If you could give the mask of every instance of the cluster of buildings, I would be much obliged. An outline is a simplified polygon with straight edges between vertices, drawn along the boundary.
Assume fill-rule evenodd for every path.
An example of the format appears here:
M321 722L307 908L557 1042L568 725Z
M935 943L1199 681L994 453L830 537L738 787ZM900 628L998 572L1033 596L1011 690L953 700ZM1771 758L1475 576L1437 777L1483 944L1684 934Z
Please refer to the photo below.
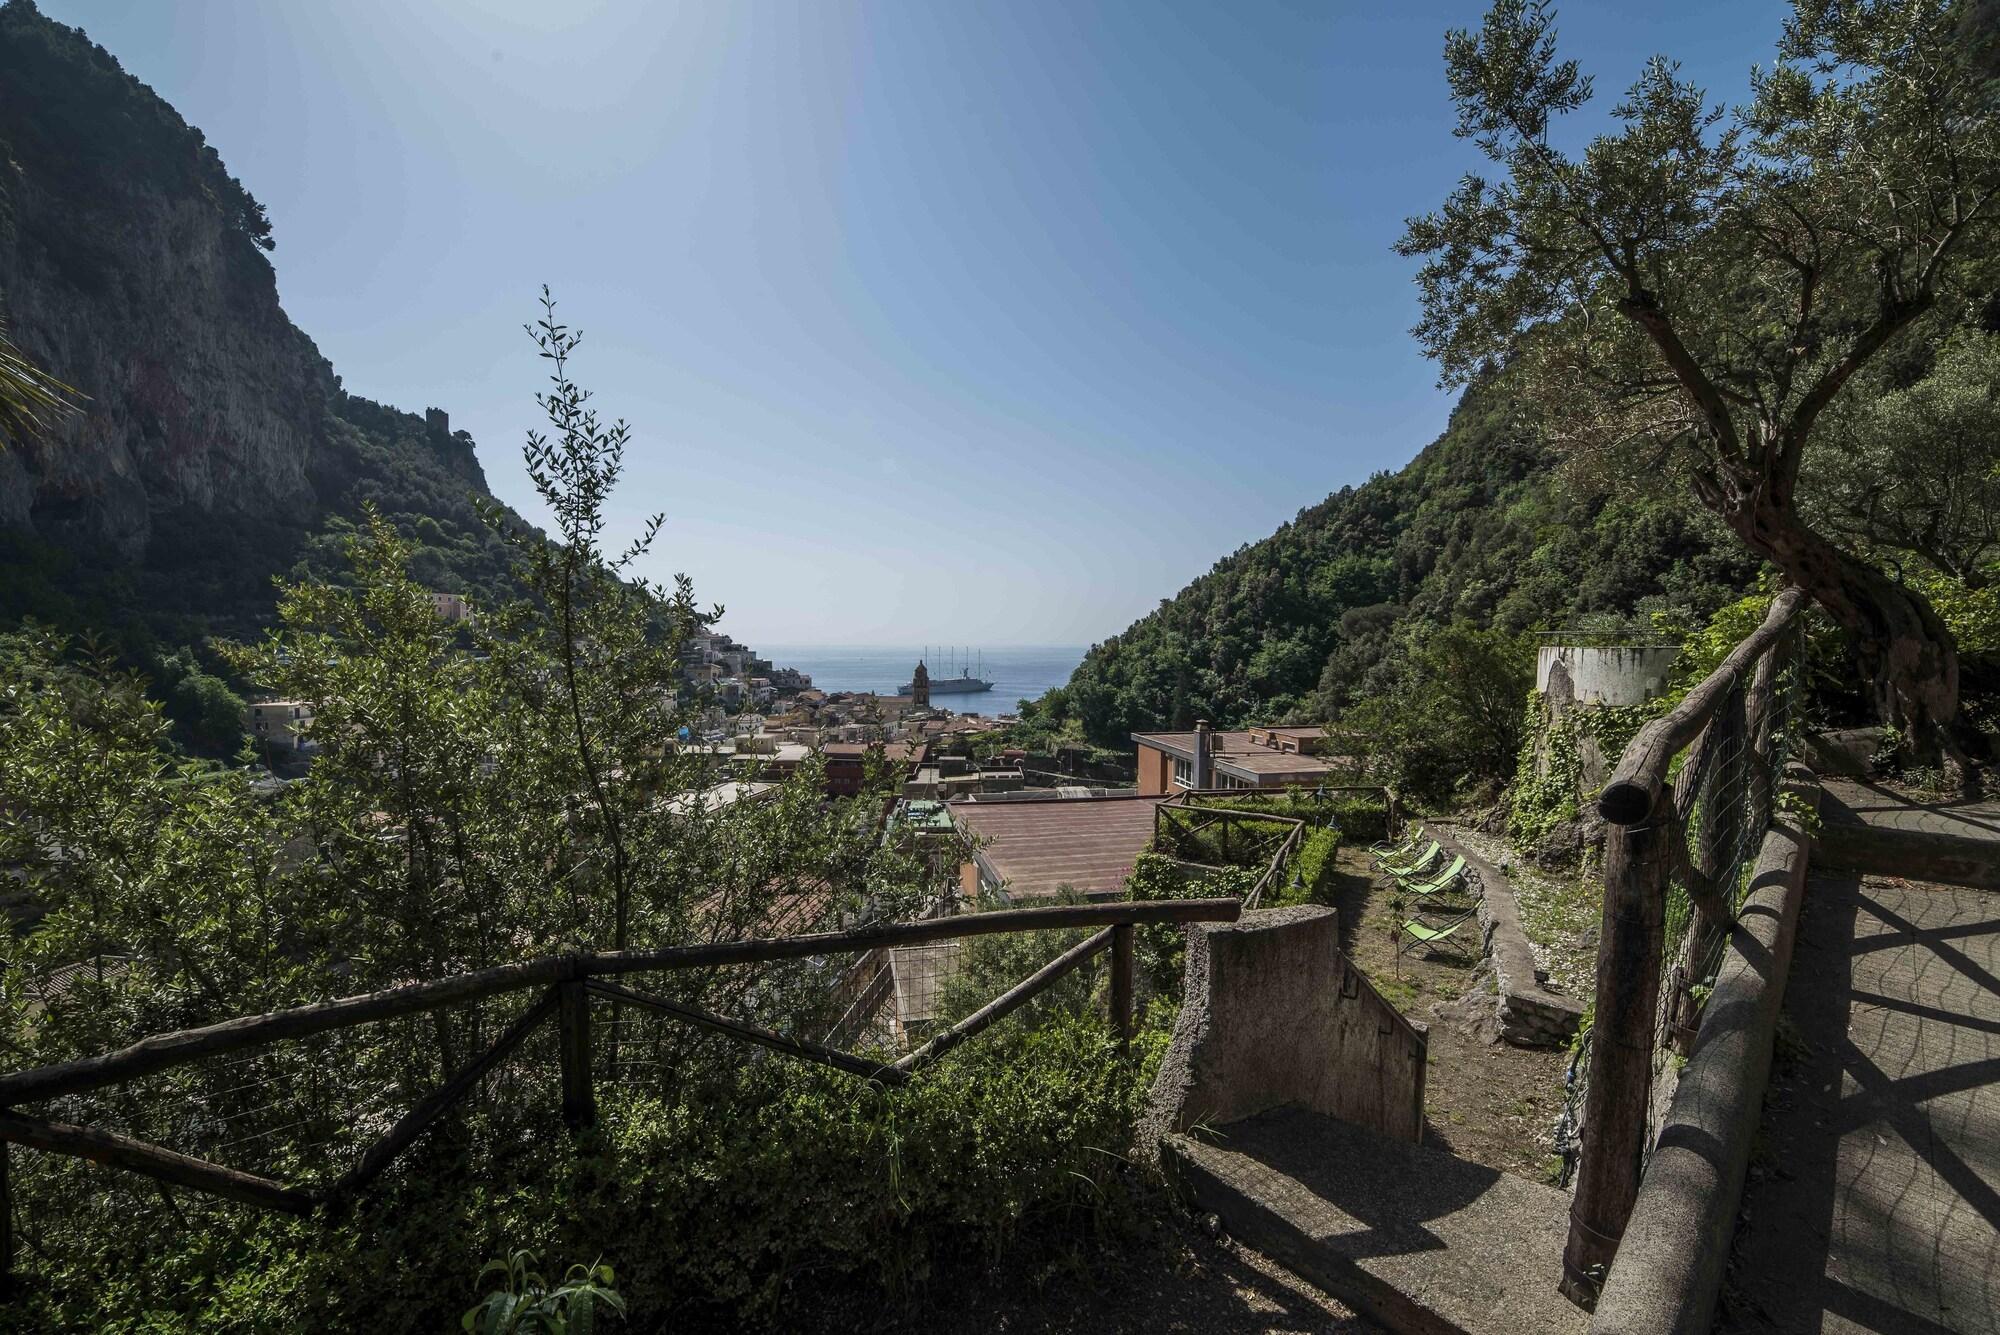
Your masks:
M695 690L705 690L726 709L769 707L781 696L811 689L811 677L794 669L776 667L769 659L758 656L751 648L718 631L704 631L693 634L681 648L680 669L683 685Z
M1269 726L1238 730L1217 730L1200 720L1192 732L1134 733L1138 790L1150 794L1170 794L1184 790L1269 789L1324 782L1339 774L1352 774L1358 766L1351 738L1321 726Z

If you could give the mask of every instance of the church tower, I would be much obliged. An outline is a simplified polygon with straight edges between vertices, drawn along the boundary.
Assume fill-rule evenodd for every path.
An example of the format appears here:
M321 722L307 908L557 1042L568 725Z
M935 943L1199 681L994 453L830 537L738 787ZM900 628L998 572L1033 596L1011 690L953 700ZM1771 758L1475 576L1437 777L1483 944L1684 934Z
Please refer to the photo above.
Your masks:
M912 677L912 694L914 707L920 709L928 709L930 705L929 674L924 662L920 659Z

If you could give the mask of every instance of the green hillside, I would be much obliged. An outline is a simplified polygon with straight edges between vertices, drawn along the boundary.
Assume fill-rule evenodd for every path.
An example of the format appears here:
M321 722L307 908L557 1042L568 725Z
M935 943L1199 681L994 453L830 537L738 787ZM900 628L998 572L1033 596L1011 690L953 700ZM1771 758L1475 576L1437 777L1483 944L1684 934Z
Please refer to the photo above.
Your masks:
M1475 386L1462 400L1445 432L1403 469L1336 492L1260 542L1242 548L1122 633L1093 648L1065 688L1043 701L1043 717L1078 719L1091 739L1114 746L1133 730L1189 726L1199 717L1227 726L1285 718L1322 719L1385 687L1408 643L1429 628L1461 621L1513 631L1628 621L1658 611L1689 619L1706 615L1753 583L1758 565L1694 504L1673 496L1617 497L1556 475L1552 452L1521 426L1496 390Z

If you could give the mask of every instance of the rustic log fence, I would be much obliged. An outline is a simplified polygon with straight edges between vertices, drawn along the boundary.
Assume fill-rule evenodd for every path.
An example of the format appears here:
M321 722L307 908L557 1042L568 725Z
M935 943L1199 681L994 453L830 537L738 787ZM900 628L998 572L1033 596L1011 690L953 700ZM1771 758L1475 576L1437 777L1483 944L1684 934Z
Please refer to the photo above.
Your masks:
M1154 851L1174 850L1176 858L1209 829L1217 831L1217 847L1226 865L1243 865L1232 858L1263 863L1264 871L1242 900L1245 909L1256 909L1278 885L1308 833L1311 822L1303 817L1233 807L1222 804L1259 796L1258 790L1230 789L1189 789L1155 806ZM1322 786L1310 792L1318 797L1341 792L1379 793L1384 801L1384 823L1392 833L1396 818L1396 802L1393 792L1380 784ZM1275 844L1271 842L1271 831L1254 829L1259 825L1280 825L1287 831ZM1308 789L1282 789L1265 795L1303 797Z
M1745 892L1745 874L1771 818L1776 776L1786 757L1799 678L1801 593L1789 589L1774 600L1764 621L1672 709L1646 724L1627 746L1597 802L1607 826L1594 1024L1583 1038L1578 1063L1584 1073L1579 1156L1560 1288L1579 1305L1592 1306L1632 1209L1651 1140L1654 1083L1671 1050L1685 1055L1711 976Z
M886 1086L898 1086L1102 953L1110 956L1110 1022L1122 1045L1133 1034L1132 935L1138 926L1236 920L1243 906L1235 898L1051 906L979 913L805 935L537 959L148 1037L116 1050L53 1065L0 1074L0 1281L13 1272L14 1240L10 1145L91 1161L221 1199L299 1215L341 1201L366 1186L532 1038L553 1027L563 1120L572 1131L584 1131L597 1120L591 997L598 996L738 1041L837 1069ZM494 1039L402 1114L331 1184L315 1190L176 1151L138 1136L22 1111L27 1106L125 1086L197 1061L434 1013L443 1009L518 994L528 1003ZM899 1057L854 1053L613 980L637 974L830 958L994 934L1099 929L999 995Z

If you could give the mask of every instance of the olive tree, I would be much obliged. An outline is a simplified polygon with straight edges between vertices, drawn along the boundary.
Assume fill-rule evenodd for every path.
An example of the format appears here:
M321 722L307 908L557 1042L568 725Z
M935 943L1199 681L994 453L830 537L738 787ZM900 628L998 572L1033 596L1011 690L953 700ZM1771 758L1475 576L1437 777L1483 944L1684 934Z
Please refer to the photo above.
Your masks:
M1422 258L1420 340L1452 382L1504 367L1567 447L1633 475L1675 475L1747 545L1806 591L1851 634L1881 713L1925 750L1957 755L1958 657L1950 634L1925 599L1819 531L1801 513L1801 472L1843 390L1922 318L1957 302L2000 211L2000 139L1991 95L1962 30L1969 16L1952 0L1795 0L1772 68L1755 72L1750 105L1725 113L1664 58L1651 61L1614 111L1613 129L1572 148L1560 143L1559 122L1588 103L1592 80L1557 55L1552 11L1544 0L1495 0L1479 32L1450 32L1444 53L1458 127L1498 169L1492 178L1469 174L1436 211L1410 220L1399 252Z
M1928 374L1908 385L1842 397L1826 424L1826 446L1808 459L1803 482L1809 515L1818 525L1896 568L1916 561L1976 592L1991 585L2000 555L2000 335L1963 330L1946 342Z

